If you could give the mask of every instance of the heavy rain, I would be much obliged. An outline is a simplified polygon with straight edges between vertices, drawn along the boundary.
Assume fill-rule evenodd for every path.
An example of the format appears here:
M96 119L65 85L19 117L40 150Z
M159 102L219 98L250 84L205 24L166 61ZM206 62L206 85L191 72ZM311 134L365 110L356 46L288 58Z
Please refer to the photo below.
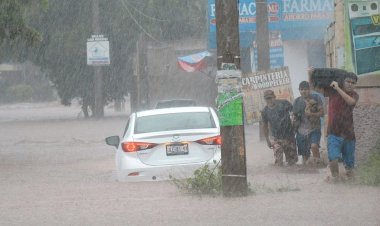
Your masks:
M190 1L170 0L91 0L86 1L66 0L0 0L0 225L380 225L380 67L378 58L380 54L380 0L339 0L194 0ZM119 180L117 151L115 147L106 144L105 138L112 136L124 136L127 132L128 119L133 113L157 108L161 104L185 104L212 107L218 114L222 137L212 136L221 152L221 159L208 175L206 167L191 176L192 180L169 179L132 182ZM273 121L262 109L280 100L290 106L284 115L291 124L296 116L296 98L302 98L304 88L302 81L309 81L311 91L322 99L321 135L316 157L313 146L308 147L311 155L305 156L297 149L293 158L285 151L275 154L280 144L275 142L276 132L288 135L295 140L294 131L287 133L285 126L276 131L276 125L285 121ZM352 87L360 99L348 98L348 102L353 101L352 116L355 138L354 167L348 168L344 153L334 160L328 147L331 131L329 117L331 92L344 93ZM234 17L239 24L238 34L227 34L218 27L230 24ZM259 25L267 28L267 49L260 38ZM350 118L345 116L335 121L342 121L343 128L351 128ZM262 3L268 20L262 25L259 9ZM338 80L352 72L357 75L358 80ZM336 160L339 173L335 178L331 165ZM224 191L238 191L243 181L243 192L232 194ZM337 137L347 140L345 130ZM233 12L229 4L235 4L237 12ZM182 153L169 157L181 159ZM188 150L193 157L191 143ZM238 55L229 59L231 52ZM134 172L127 176L140 176ZM237 44L238 49L228 49ZM198 139L205 143L210 139ZM354 176L347 174L352 169Z

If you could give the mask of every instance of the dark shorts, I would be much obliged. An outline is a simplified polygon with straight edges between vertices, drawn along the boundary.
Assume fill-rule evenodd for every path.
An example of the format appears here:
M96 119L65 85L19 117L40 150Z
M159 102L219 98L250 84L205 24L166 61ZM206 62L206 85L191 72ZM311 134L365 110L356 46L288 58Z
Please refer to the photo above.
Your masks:
M297 144L298 155L307 156L309 157L310 155L311 144L317 144L319 147L321 136L321 131L319 130L315 130L313 131L307 135L303 135L297 132L296 136L296 140Z

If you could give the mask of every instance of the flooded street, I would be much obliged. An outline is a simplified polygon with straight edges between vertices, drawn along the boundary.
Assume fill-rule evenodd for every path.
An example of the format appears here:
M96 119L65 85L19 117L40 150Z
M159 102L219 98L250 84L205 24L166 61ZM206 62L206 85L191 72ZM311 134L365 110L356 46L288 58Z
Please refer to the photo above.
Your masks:
M116 181L113 174L114 166L114 150L103 141L105 137L111 135L120 135L123 131L127 113L114 114L112 109L106 109L106 118L100 120L76 118L81 107L73 106L69 108L53 104L40 106L29 112L20 106L0 108L0 225L226 225L380 225L380 189L375 187L359 186L344 184L329 184L324 181L328 169L306 169L299 166L293 167L275 168L272 164L273 160L272 151L266 147L265 142L259 142L257 125L245 126L248 180L255 193L246 197L233 198L215 197L197 197L181 194L173 184L166 182L121 183ZM53 112L57 113L58 118L47 117ZM16 112L19 120L11 118Z
M111 0L107 1L47 0L32 1L18 0L1 0L0 8L0 226L37 225L163 225L207 225L224 226L279 225L300 226L309 225L380 226L379 155L372 155L380 146L380 63L380 1L286 0L206 0L181 1L177 0ZM163 136L131 138L123 147L138 145L140 162L153 156L167 157L169 161L149 162L149 167L161 168L179 154L198 158L199 151L189 151L189 142L208 145L205 160L213 152L219 157L218 146L223 138L223 171L228 176L241 178L246 166L250 193L245 197L201 197L185 194L171 181L127 183L116 181L115 148L104 143L106 137L123 134L130 113L155 107L160 104L188 100L192 105L213 107L224 130L219 134L216 128L208 138L202 125L200 137L183 142L172 132L170 144L158 145L164 152L150 150L157 142L148 139L163 140ZM303 164L301 155L296 163L294 148L290 151L293 166L275 167L273 150L266 145L274 146L266 133L260 135L259 122L266 126L270 123L272 135L278 139L286 138L286 142L276 142L276 148L294 145L292 133L296 126L289 121L294 115L295 100L303 90L305 99L298 112L303 122L297 144L308 143L313 131L313 156L318 156L319 124L315 120L324 114L329 116L329 133L350 144L356 143L354 160L353 145L329 148L333 176L338 171L342 155L347 167L355 166L356 181L325 182L331 169ZM325 108L315 112L305 110L311 96L304 93L316 90ZM272 117L261 115L265 106L276 107L275 100L288 100L285 115L280 109L268 110ZM126 135L140 127L131 120ZM123 154L124 161L117 161L119 166L133 166ZM169 120L151 120L159 123L158 130L165 128L162 121L173 122ZM326 146L321 146L321 156L327 161ZM303 152L306 161L309 149L308 145ZM276 129L285 136L276 137ZM301 89L299 85L305 82L309 84ZM246 123L243 138L242 123ZM331 125L339 129L332 132Z

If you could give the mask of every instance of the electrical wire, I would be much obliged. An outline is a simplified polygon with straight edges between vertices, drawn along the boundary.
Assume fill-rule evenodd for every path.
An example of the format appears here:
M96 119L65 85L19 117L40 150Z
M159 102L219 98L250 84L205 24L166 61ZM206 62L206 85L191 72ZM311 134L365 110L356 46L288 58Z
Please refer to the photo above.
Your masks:
M125 2L129 7L133 8L134 11L136 11L143 16L149 19L158 21L162 22L166 22L170 21L166 19L161 19L152 17L148 15L147 15L141 11L136 8L137 7L132 6L132 4L127 1L129 0L125 0Z
M128 8L125 1L124 0L120 0L131 18L140 29L141 30L149 37L155 41L159 43L164 43L158 40L150 34L150 33L146 31L142 25L140 25L140 24Z

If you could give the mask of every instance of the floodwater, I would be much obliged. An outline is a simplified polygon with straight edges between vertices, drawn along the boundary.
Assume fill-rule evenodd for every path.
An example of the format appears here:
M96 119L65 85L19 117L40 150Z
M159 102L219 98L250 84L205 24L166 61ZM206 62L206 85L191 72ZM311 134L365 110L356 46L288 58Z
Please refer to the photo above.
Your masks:
M222 197L196 197L182 194L171 182L153 182L125 183L117 182L113 174L114 166L114 149L104 143L104 137L112 135L120 135L124 128L129 111L117 113L111 108L105 108L105 119L81 119L79 104L65 107L53 102L46 104L23 104L0 106L0 225L356 225L380 225L380 189L375 187L357 186L344 183L330 184L323 181L329 171L325 168L305 168L300 166L279 168L273 166L273 154L259 138L258 125L248 125L245 129L248 182L256 193L245 197L228 198Z

